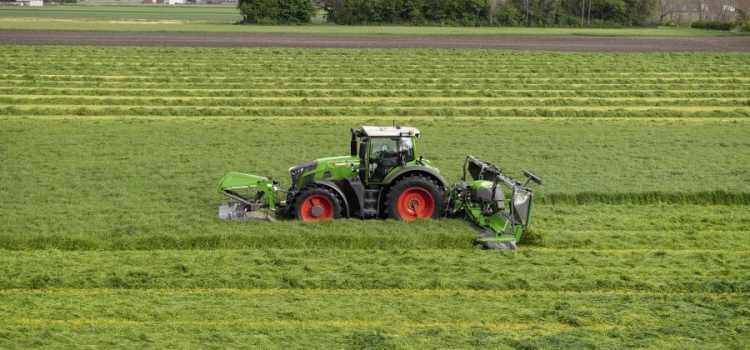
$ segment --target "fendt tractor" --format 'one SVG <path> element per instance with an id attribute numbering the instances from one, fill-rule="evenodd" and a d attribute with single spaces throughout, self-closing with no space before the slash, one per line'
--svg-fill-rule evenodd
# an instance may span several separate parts
<path id="1" fill-rule="evenodd" d="M 287 190 L 280 189 L 277 179 L 236 172 L 227 173 L 219 184 L 219 191 L 237 202 L 219 206 L 219 218 L 225 220 L 251 220 L 274 221 L 279 217 L 292 218 L 303 221 L 317 221 L 344 217 L 368 219 L 390 219 L 399 220 L 431 219 L 462 215 L 473 223 L 479 234 L 477 242 L 487 249 L 516 249 L 516 243 L 529 225 L 533 200 L 533 191 L 525 186 L 531 181 L 541 186 L 542 180 L 528 171 L 522 171 L 527 180 L 522 183 L 507 176 L 497 167 L 472 155 L 466 157 L 460 183 L 450 186 L 434 165 L 420 154 L 415 141 L 421 136 L 419 130 L 411 127 L 381 127 L 363 126 L 359 130 L 351 129 L 350 155 L 317 159 L 291 167 L 291 187 Z"/>

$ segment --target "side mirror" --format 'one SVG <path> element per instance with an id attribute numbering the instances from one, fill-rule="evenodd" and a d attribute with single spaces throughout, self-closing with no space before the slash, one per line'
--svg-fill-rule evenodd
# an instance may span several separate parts
<path id="1" fill-rule="evenodd" d="M 357 142 L 356 133 L 354 128 L 350 128 L 351 135 L 350 148 L 350 155 L 354 157 L 355 156 L 357 156 Z"/>

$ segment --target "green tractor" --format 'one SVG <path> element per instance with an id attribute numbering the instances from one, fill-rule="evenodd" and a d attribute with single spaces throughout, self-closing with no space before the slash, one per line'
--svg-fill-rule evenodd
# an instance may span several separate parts
<path id="1" fill-rule="evenodd" d="M 419 155 L 416 140 L 420 135 L 419 130 L 409 127 L 381 127 L 363 126 L 359 130 L 351 129 L 350 155 L 317 159 L 302 163 L 289 169 L 292 182 L 288 190 L 279 189 L 277 179 L 235 172 L 227 173 L 218 186 L 220 192 L 237 202 L 219 206 L 219 218 L 223 220 L 253 220 L 274 221 L 278 217 L 294 218 L 303 221 L 316 221 L 346 217 L 367 219 L 371 218 L 403 220 L 428 219 L 462 215 L 473 223 L 479 232 L 478 243 L 489 249 L 515 249 L 515 244 L 529 224 L 534 192 L 525 186 L 531 181 L 541 185 L 542 180 L 525 170 L 525 184 L 506 176 L 499 168 L 474 156 L 468 156 L 464 162 L 463 175 L 459 184 L 449 185 L 434 165 Z"/>

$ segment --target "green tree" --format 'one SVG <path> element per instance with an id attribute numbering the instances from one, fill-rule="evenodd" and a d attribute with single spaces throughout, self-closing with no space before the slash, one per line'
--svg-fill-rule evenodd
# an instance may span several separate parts
<path id="1" fill-rule="evenodd" d="M 310 23 L 312 17 L 315 14 L 316 10 L 311 0 L 239 0 L 237 6 L 244 19 L 244 24 L 295 24 Z"/>

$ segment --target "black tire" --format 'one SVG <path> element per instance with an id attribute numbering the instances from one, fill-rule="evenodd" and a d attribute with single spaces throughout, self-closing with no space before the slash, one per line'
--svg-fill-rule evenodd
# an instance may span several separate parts
<path id="1" fill-rule="evenodd" d="M 397 221 L 406 220 L 410 220 L 410 218 L 404 218 L 400 215 L 399 208 L 399 201 L 403 193 L 408 190 L 421 189 L 430 194 L 433 200 L 433 211 L 429 218 L 434 219 L 439 219 L 443 214 L 445 203 L 445 196 L 443 188 L 426 176 L 420 175 L 412 175 L 399 180 L 390 189 L 387 195 L 386 204 L 386 211 L 389 217 Z"/>
<path id="2" fill-rule="evenodd" d="M 340 202 L 336 196 L 330 191 L 324 188 L 311 188 L 303 191 L 296 197 L 292 206 L 294 215 L 297 220 L 304 221 L 312 221 L 323 220 L 313 217 L 314 215 L 310 213 L 303 213 L 303 207 L 306 201 L 314 197 L 318 198 L 322 197 L 328 200 L 331 204 L 332 216 L 322 219 L 337 219 L 341 217 L 341 212 L 342 210 Z"/>

